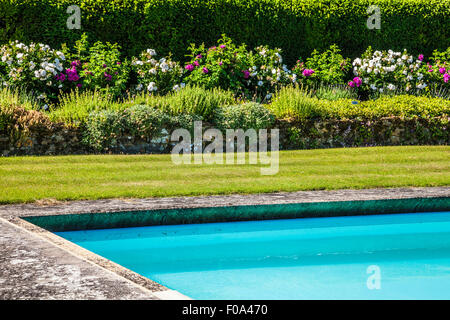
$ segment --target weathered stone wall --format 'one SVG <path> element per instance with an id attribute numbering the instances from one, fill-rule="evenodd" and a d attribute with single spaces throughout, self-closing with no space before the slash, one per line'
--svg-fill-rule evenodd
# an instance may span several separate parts
<path id="1" fill-rule="evenodd" d="M 287 120 L 279 121 L 277 125 L 280 127 L 280 144 L 283 149 L 299 149 L 322 148 L 338 147 L 371 146 L 416 145 L 448 145 L 450 141 L 449 117 L 439 117 L 426 119 L 420 118 L 407 119 L 400 117 L 387 117 L 374 120 L 333 120 L 315 121 L 311 120 L 300 122 Z"/>
<path id="2" fill-rule="evenodd" d="M 373 120 L 325 120 L 319 121 L 309 120 L 300 122 L 291 120 L 278 120 L 275 126 L 280 129 L 280 149 L 300 149 L 342 147 L 366 146 L 411 145 L 450 145 L 449 117 L 441 117 L 426 119 L 421 118 L 407 119 L 399 117 L 390 117 Z M 82 129 L 52 122 L 33 111 L 22 110 L 15 111 L 14 116 L 16 120 L 13 125 L 0 130 L 0 155 L 4 156 L 21 155 L 53 155 L 99 153 L 85 146 L 82 141 Z M 170 142 L 170 134 L 164 129 L 158 137 L 144 137 L 124 136 L 118 137 L 114 147 L 105 150 L 104 153 L 123 153 L 127 154 L 146 153 L 169 153 L 174 144 Z"/>

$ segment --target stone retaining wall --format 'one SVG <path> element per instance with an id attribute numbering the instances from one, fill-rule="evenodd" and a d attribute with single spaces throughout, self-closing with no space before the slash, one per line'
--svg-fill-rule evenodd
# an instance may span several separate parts
<path id="1" fill-rule="evenodd" d="M 296 121 L 288 119 L 277 121 L 275 127 L 280 128 L 280 149 L 299 149 L 364 146 L 419 145 L 448 145 L 450 141 L 449 117 L 444 116 L 426 119 L 421 118 L 407 119 L 396 117 L 383 118 L 372 120 L 316 120 Z M 96 152 L 83 143 L 82 129 L 60 123 L 53 123 L 47 117 L 36 111 L 28 111 L 17 107 L 13 112 L 12 116 L 14 120 L 11 125 L 0 129 L 0 155 L 4 156 L 21 155 L 43 155 L 84 154 Z M 104 153 L 122 153 L 126 154 L 147 153 L 169 153 L 174 144 L 170 142 L 170 133 L 162 129 L 160 135 L 155 137 L 143 137 L 125 136 L 117 137 L 114 147 L 106 148 Z"/>

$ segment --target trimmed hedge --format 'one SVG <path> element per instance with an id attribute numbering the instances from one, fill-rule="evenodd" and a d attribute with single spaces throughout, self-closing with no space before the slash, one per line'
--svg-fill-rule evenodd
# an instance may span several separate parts
<path id="1" fill-rule="evenodd" d="M 128 57 L 137 55 L 146 48 L 155 48 L 162 56 L 172 52 L 176 60 L 183 60 L 189 43 L 201 43 L 212 44 L 224 33 L 239 43 L 246 43 L 250 48 L 262 44 L 283 49 L 287 62 L 292 64 L 299 56 L 306 57 L 315 49 L 323 50 L 336 42 L 343 50 L 344 56 L 355 57 L 370 45 L 374 48 L 400 50 L 406 48 L 413 53 L 431 54 L 434 49 L 442 50 L 450 46 L 450 0 L 102 0 L 0 0 L 0 44 L 16 39 L 26 42 L 34 41 L 43 42 L 55 47 L 65 43 L 72 45 L 85 31 L 92 42 L 98 40 L 120 43 Z M 67 6 L 80 5 L 82 12 L 81 30 L 69 30 L 65 25 L 69 16 L 66 12 Z M 368 15 L 365 10 L 371 5 L 378 5 L 381 9 L 381 30 L 369 30 L 366 26 Z"/>

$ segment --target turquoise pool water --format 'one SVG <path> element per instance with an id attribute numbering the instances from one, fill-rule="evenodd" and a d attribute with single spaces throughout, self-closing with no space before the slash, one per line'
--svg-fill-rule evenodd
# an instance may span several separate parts
<path id="1" fill-rule="evenodd" d="M 194 299 L 450 299 L 450 212 L 429 213 L 276 220 L 161 226 L 64 232 L 57 234 L 81 246 Z"/>

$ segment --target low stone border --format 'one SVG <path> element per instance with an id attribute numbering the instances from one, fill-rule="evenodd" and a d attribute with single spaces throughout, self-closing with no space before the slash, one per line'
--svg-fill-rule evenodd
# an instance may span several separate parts
<path id="1" fill-rule="evenodd" d="M 439 187 L 435 188 L 407 188 L 352 190 L 322 191 L 304 191 L 289 193 L 281 193 L 244 195 L 189 197 L 138 199 L 119 199 L 86 201 L 58 202 L 50 204 L 31 204 L 9 205 L 0 206 L 0 225 L 5 223 L 12 224 L 40 239 L 45 239 L 48 247 L 55 246 L 65 251 L 68 256 L 75 256 L 100 268 L 93 277 L 97 279 L 106 272 L 111 272 L 132 284 L 139 290 L 148 292 L 147 298 L 154 299 L 184 299 L 188 298 L 132 271 L 76 245 L 62 238 L 23 219 L 35 216 L 52 216 L 76 214 L 89 214 L 124 211 L 143 211 L 169 209 L 183 209 L 221 207 L 254 206 L 281 204 L 304 204 L 332 202 L 378 200 L 413 199 L 433 201 L 433 198 L 445 200 L 445 205 L 450 204 L 450 187 Z M 0 270 L 14 269 L 10 262 L 0 259 Z M 116 292 L 115 298 L 131 298 L 125 294 L 121 296 Z M 24 244 L 32 249 L 34 244 L 29 241 Z M 0 291 L 0 298 L 9 296 Z M 17 256 L 16 260 L 26 259 L 26 257 Z M 65 259 L 60 254 L 54 259 Z M 63 276 L 57 281 L 68 281 Z M 28 281 L 26 280 L 19 285 L 26 286 Z M 24 272 L 18 265 L 17 272 Z M 29 290 L 38 290 L 33 287 Z M 7 266 L 1 265 L 7 262 Z M 146 295 L 138 297 L 142 299 Z M 12 298 L 21 299 L 16 296 Z"/>

